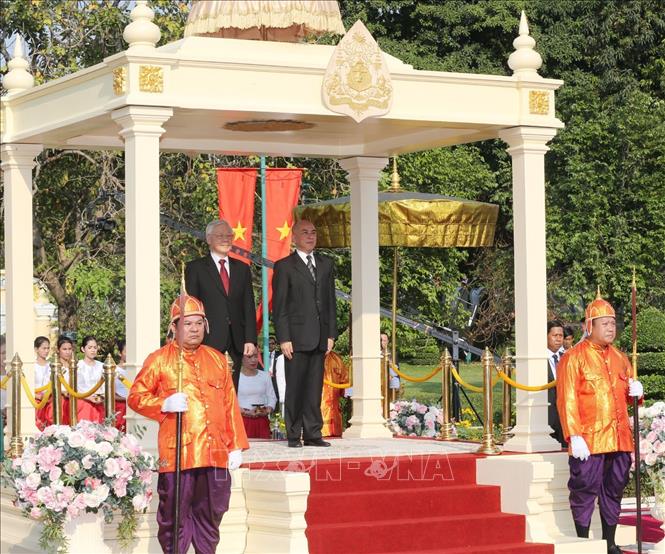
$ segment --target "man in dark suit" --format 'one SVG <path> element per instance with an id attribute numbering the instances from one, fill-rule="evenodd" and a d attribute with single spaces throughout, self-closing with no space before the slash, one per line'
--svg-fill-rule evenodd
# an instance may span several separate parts
<path id="1" fill-rule="evenodd" d="M 302 447 L 300 440 L 302 434 L 305 446 L 331 446 L 321 439 L 321 429 L 323 424 L 320 405 L 322 396 L 324 354 L 332 349 L 337 336 L 334 264 L 329 258 L 314 253 L 317 238 L 315 226 L 307 220 L 300 220 L 293 226 L 293 234 L 296 251 L 275 263 L 272 283 L 273 289 L 273 321 L 278 342 L 285 359 L 286 388 L 285 407 L 285 420 L 289 447 Z"/>
<path id="2" fill-rule="evenodd" d="M 228 352 L 233 362 L 233 381 L 237 391 L 239 372 L 243 355 L 253 356 L 257 339 L 255 306 L 250 268 L 243 262 L 228 256 L 233 239 L 233 232 L 229 224 L 223 220 L 214 220 L 206 226 L 206 240 L 210 248 L 210 253 L 202 258 L 189 262 L 185 269 L 185 279 L 188 294 L 200 299 L 204 305 L 210 328 L 203 341 L 205 345 L 211 346 L 223 353 Z"/>
<path id="3" fill-rule="evenodd" d="M 559 320 L 552 320 L 547 323 L 548 374 L 548 383 L 556 378 L 556 370 L 559 362 L 565 351 L 563 347 L 564 331 L 564 326 Z M 554 387 L 548 389 L 548 423 L 554 431 L 551 436 L 557 440 L 563 447 L 567 447 L 563 434 L 556 403 L 556 388 Z"/>

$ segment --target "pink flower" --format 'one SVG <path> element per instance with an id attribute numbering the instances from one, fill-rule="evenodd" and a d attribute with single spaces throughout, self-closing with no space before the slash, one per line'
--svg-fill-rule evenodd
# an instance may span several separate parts
<path id="1" fill-rule="evenodd" d="M 23 459 L 19 458 L 14 460 L 13 465 L 15 469 L 19 466 L 21 467 L 21 471 L 25 474 L 30 474 L 36 470 L 36 459 L 32 456 L 26 457 L 24 453 Z"/>
<path id="2" fill-rule="evenodd" d="M 127 492 L 126 488 L 127 486 L 127 480 L 123 479 L 117 479 L 113 485 L 113 489 L 115 494 L 119 497 L 123 497 L 126 496 Z"/>
<path id="3" fill-rule="evenodd" d="M 416 411 L 420 414 L 424 414 L 428 411 L 428 407 L 424 405 L 419 405 Z"/>
<path id="4" fill-rule="evenodd" d="M 132 499 L 132 503 L 135 511 L 141 511 L 147 508 L 149 500 L 147 499 L 145 495 L 139 495 L 135 495 Z"/>
<path id="5" fill-rule="evenodd" d="M 647 454 L 644 461 L 649 466 L 651 466 L 655 464 L 657 460 L 657 455 L 654 453 L 650 453 L 648 454 Z"/>
<path id="6" fill-rule="evenodd" d="M 101 484 L 101 480 L 97 478 L 87 477 L 84 481 L 84 486 L 93 490 L 97 489 Z"/>
<path id="7" fill-rule="evenodd" d="M 62 458 L 63 452 L 62 448 L 56 448 L 51 446 L 47 446 L 39 449 L 37 456 L 37 461 L 42 472 L 49 472 L 59 464 Z"/>
<path id="8" fill-rule="evenodd" d="M 102 436 L 105 440 L 110 441 L 114 440 L 118 435 L 119 434 L 117 429 L 113 427 L 107 427 L 102 434 Z"/>
<path id="9" fill-rule="evenodd" d="M 62 472 L 61 468 L 56 466 L 49 471 L 49 478 L 52 482 L 57 481 L 60 477 L 62 473 Z"/>
<path id="10" fill-rule="evenodd" d="M 133 456 L 137 456 L 141 451 L 140 445 L 135 437 L 130 434 L 126 434 L 128 435 L 123 436 L 120 442 L 121 446 L 127 449 Z"/>
<path id="11" fill-rule="evenodd" d="M 654 442 L 657 438 L 657 433 L 653 431 L 651 431 L 647 434 L 646 438 L 649 442 L 654 443 Z"/>
<path id="12" fill-rule="evenodd" d="M 652 451 L 652 447 L 651 442 L 644 438 L 643 437 L 640 441 L 640 451 L 641 457 L 643 460 L 645 456 Z"/>
<path id="13" fill-rule="evenodd" d="M 72 476 L 78 473 L 80 467 L 78 462 L 74 460 L 71 461 L 66 463 L 64 467 L 65 473 L 68 475 Z"/>
<path id="14" fill-rule="evenodd" d="M 40 502 L 44 504 L 48 508 L 52 507 L 55 502 L 55 496 L 54 492 L 51 487 L 46 486 L 38 489 L 37 493 L 37 497 Z"/>
<path id="15" fill-rule="evenodd" d="M 35 490 L 38 488 L 41 483 L 41 475 L 38 473 L 31 473 L 26 477 L 25 482 L 26 486 L 30 489 Z"/>
<path id="16" fill-rule="evenodd" d="M 82 460 L 81 461 L 82 464 L 85 469 L 89 469 L 93 467 L 94 463 L 94 462 L 91 455 L 89 454 L 85 456 L 84 456 Z"/>
<path id="17" fill-rule="evenodd" d="M 118 476 L 122 478 L 128 479 L 132 476 L 133 472 L 133 468 L 131 463 L 127 459 L 123 458 L 115 458 L 119 465 L 119 469 Z"/>
<path id="18" fill-rule="evenodd" d="M 40 519 L 42 516 L 42 511 L 40 508 L 34 507 L 30 510 L 30 516 L 34 519 Z"/>
<path id="19" fill-rule="evenodd" d="M 116 458 L 108 458 L 104 463 L 104 474 L 108 477 L 113 477 L 118 474 L 120 470 L 120 466 Z"/>
<path id="20" fill-rule="evenodd" d="M 150 484 L 152 480 L 152 472 L 149 470 L 145 470 L 140 472 L 140 481 L 144 484 Z"/>
<path id="21" fill-rule="evenodd" d="M 97 444 L 96 445 L 94 449 L 99 455 L 103 457 L 107 457 L 113 450 L 113 446 L 108 442 L 104 441 Z"/>

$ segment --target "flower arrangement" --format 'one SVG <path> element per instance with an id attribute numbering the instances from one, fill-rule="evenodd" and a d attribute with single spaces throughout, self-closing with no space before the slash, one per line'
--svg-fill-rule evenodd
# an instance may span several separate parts
<path id="1" fill-rule="evenodd" d="M 390 413 L 389 426 L 396 435 L 434 437 L 438 435 L 442 421 L 442 413 L 440 408 L 436 406 L 427 406 L 416 401 L 401 400 L 390 404 Z"/>
<path id="2" fill-rule="evenodd" d="M 642 474 L 646 475 L 648 482 L 653 488 L 657 502 L 665 503 L 665 402 L 659 401 L 648 407 L 640 407 L 638 412 L 640 423 L 640 460 L 639 467 Z"/>
<path id="3" fill-rule="evenodd" d="M 5 460 L 3 480 L 16 491 L 15 505 L 20 508 L 26 516 L 44 522 L 39 542 L 43 550 L 55 552 L 67 552 L 67 539 L 64 534 L 64 523 L 86 512 L 96 513 L 101 510 L 107 523 L 112 522 L 116 509 L 122 515 L 118 525 L 118 536 L 121 546 L 126 547 L 133 540 L 138 521 L 137 514 L 144 513 L 152 497 L 151 481 L 153 472 L 157 467 L 154 457 L 143 451 L 135 436 L 122 433 L 114 428 L 82 420 L 75 427 L 51 425 L 42 432 L 29 439 L 21 457 Z"/>

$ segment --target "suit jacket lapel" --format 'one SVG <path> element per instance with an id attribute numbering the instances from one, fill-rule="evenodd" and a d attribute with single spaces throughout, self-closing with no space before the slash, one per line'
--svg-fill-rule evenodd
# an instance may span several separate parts
<path id="1" fill-rule="evenodd" d="M 294 259 L 296 269 L 308 278 L 311 282 L 315 282 L 306 264 L 297 252 L 294 252 L 292 255 L 296 258 Z"/>
<path id="2" fill-rule="evenodd" d="M 214 260 L 212 258 L 209 254 L 206 258 L 206 268 L 208 271 L 210 277 L 220 292 L 226 296 L 226 292 L 225 292 L 221 282 L 221 276 L 220 278 L 219 268 L 215 266 Z"/>

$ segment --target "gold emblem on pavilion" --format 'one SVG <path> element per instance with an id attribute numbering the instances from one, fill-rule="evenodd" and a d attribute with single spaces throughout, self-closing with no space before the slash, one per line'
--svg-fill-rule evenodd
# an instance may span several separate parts
<path id="1" fill-rule="evenodd" d="M 113 70 L 113 90 L 115 95 L 121 95 L 126 92 L 127 80 L 127 67 L 118 67 Z"/>
<path id="2" fill-rule="evenodd" d="M 158 66 L 141 65 L 139 68 L 139 90 L 143 92 L 159 93 L 163 92 L 163 69 Z"/>
<path id="3" fill-rule="evenodd" d="M 547 115 L 549 112 L 549 91 L 539 90 L 531 90 L 529 93 L 529 110 L 530 114 L 543 115 Z"/>
<path id="4" fill-rule="evenodd" d="M 392 99 L 392 90 L 391 78 L 383 54 L 378 45 L 361 21 L 357 21 L 337 46 L 329 62 L 323 81 L 322 92 L 324 103 L 331 111 L 351 116 L 357 123 L 368 117 L 383 115 L 390 110 Z"/>

